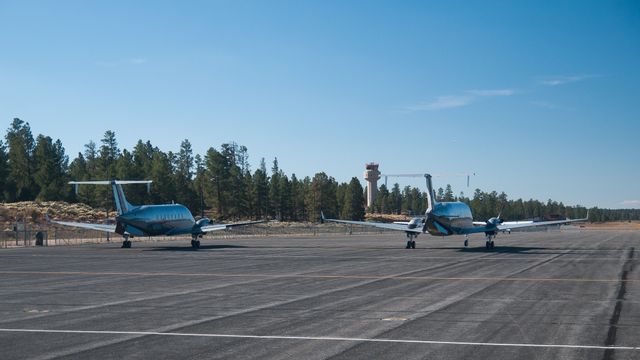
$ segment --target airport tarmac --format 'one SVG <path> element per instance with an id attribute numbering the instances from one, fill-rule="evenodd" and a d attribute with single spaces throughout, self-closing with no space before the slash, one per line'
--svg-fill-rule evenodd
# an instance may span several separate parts
<path id="1" fill-rule="evenodd" d="M 210 359 L 639 359 L 640 351 L 640 233 L 631 231 L 578 231 L 520 232 L 498 236 L 493 251 L 485 251 L 483 236 L 472 236 L 469 249 L 462 249 L 463 237 L 439 238 L 421 235 L 414 250 L 403 249 L 406 241 L 402 234 L 340 235 L 204 239 L 200 250 L 194 252 L 187 241 L 133 243 L 132 249 L 121 249 L 118 243 L 0 250 L 0 359 L 102 359 L 107 358 Z"/>

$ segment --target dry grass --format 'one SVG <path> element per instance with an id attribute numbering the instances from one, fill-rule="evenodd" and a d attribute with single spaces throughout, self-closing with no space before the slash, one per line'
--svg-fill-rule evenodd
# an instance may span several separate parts
<path id="1" fill-rule="evenodd" d="M 384 222 L 390 223 L 396 221 L 410 221 L 412 218 L 412 216 L 404 215 L 382 214 L 376 213 L 370 213 L 365 215 L 365 220 L 367 221 Z"/>
<path id="2" fill-rule="evenodd" d="M 30 223 L 40 224 L 46 222 L 45 214 L 48 213 L 50 218 L 58 220 L 68 220 L 84 222 L 99 222 L 105 219 L 105 210 L 96 210 L 85 204 L 75 203 L 77 204 L 71 204 L 64 202 L 18 202 L 16 203 L 6 203 L 0 204 L 0 230 L 11 230 L 16 221 L 21 220 L 25 220 Z"/>
<path id="3" fill-rule="evenodd" d="M 640 231 L 640 221 L 635 220 L 633 221 L 621 221 L 598 223 L 589 223 L 579 224 L 586 229 L 599 230 L 631 230 Z"/>

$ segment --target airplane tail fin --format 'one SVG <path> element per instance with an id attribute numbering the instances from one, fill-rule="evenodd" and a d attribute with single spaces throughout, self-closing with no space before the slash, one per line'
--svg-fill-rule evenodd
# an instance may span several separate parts
<path id="1" fill-rule="evenodd" d="M 427 191 L 427 207 L 426 214 L 428 214 L 432 211 L 434 206 L 437 202 L 433 191 L 432 180 L 432 176 L 429 174 L 425 174 L 426 183 Z"/>
<path id="2" fill-rule="evenodd" d="M 149 192 L 151 182 L 153 181 L 147 180 L 113 180 L 109 181 L 72 181 L 68 183 L 74 185 L 77 194 L 77 186 L 82 184 L 101 185 L 111 185 L 113 190 L 114 198 L 118 215 L 121 215 L 131 210 L 135 206 L 129 203 L 126 198 L 123 190 L 121 185 L 126 184 L 147 184 L 147 188 Z"/>

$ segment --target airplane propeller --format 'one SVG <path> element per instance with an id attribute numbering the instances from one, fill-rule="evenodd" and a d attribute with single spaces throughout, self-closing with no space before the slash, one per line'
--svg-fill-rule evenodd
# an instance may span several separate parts
<path id="1" fill-rule="evenodd" d="M 505 220 L 501 219 L 501 212 L 500 212 L 497 217 L 493 217 L 486 221 L 488 227 L 489 225 L 493 226 L 497 226 L 503 223 L 503 221 Z"/>

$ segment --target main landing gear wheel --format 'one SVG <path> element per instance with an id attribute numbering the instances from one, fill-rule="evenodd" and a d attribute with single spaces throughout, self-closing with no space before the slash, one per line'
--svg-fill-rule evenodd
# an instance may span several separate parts
<path id="1" fill-rule="evenodd" d="M 468 247 L 468 239 L 465 239 L 464 243 L 464 247 Z"/>
<path id="2" fill-rule="evenodd" d="M 198 240 L 192 240 L 191 243 L 192 248 L 197 249 L 200 247 L 200 241 Z"/>
<path id="3" fill-rule="evenodd" d="M 408 240 L 406 245 L 406 249 L 415 249 L 416 245 L 416 244 L 415 240 Z"/>
<path id="4" fill-rule="evenodd" d="M 127 239 L 125 239 L 122 244 L 121 248 L 131 248 L 131 241 Z"/>
<path id="5" fill-rule="evenodd" d="M 489 240 L 491 241 L 486 241 L 486 249 L 492 249 L 494 248 L 494 244 L 493 240 Z"/>

